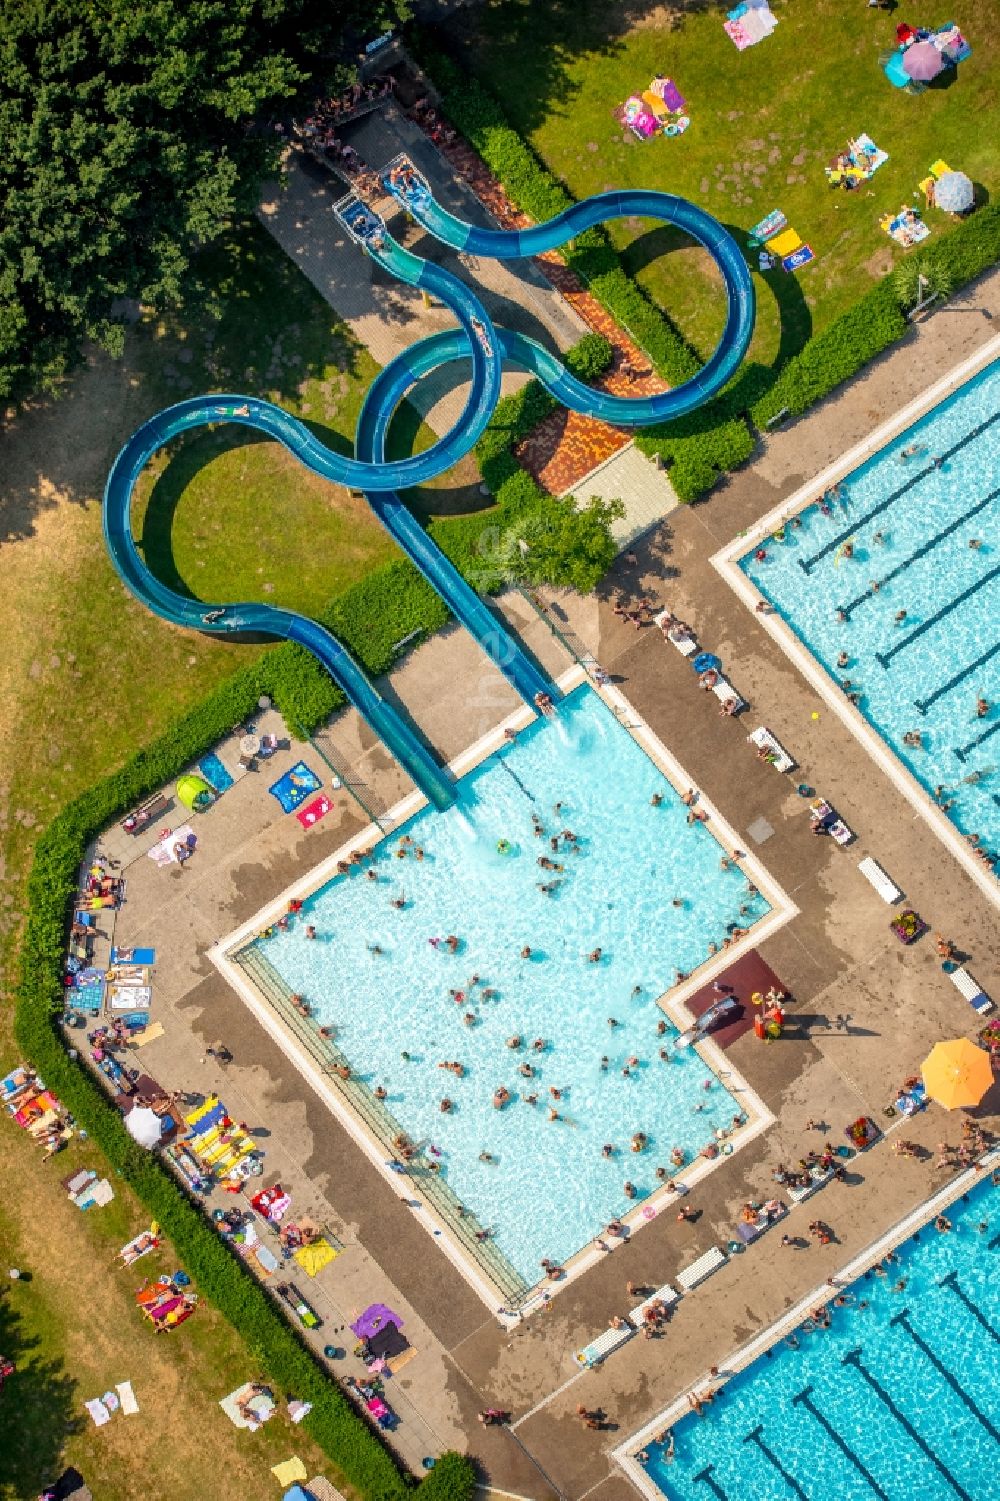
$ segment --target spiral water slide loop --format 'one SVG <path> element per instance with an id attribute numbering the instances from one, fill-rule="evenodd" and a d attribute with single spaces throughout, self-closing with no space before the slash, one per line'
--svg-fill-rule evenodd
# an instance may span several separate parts
<path id="1" fill-rule="evenodd" d="M 452 216 L 437 203 L 424 180 L 403 157 L 386 168 L 384 184 L 426 230 L 454 249 L 501 260 L 516 259 L 559 247 L 585 229 L 616 217 L 637 216 L 674 224 L 706 246 L 722 273 L 728 300 L 727 322 L 716 350 L 696 376 L 675 389 L 652 396 L 624 398 L 590 388 L 573 378 L 558 358 L 527 337 L 495 327 L 475 293 L 451 273 L 416 256 L 397 243 L 374 212 L 350 196 L 335 207 L 342 224 L 370 256 L 397 278 L 447 305 L 460 326 L 421 340 L 383 369 L 370 388 L 358 420 L 354 459 L 330 451 L 304 424 L 266 400 L 236 394 L 194 397 L 161 410 L 134 432 L 114 460 L 105 488 L 103 518 L 105 540 L 113 565 L 128 589 L 155 614 L 175 625 L 219 635 L 261 635 L 298 642 L 317 658 L 431 803 L 440 811 L 455 802 L 456 788 L 448 772 L 399 712 L 385 701 L 347 649 L 320 623 L 282 607 L 246 602 L 213 605 L 177 593 L 154 576 L 139 553 L 131 529 L 131 503 L 140 474 L 158 449 L 196 428 L 227 422 L 243 425 L 281 443 L 309 469 L 329 480 L 363 491 L 378 518 L 529 705 L 544 693 L 557 703 L 560 693 L 512 634 L 446 558 L 398 496 L 398 490 L 427 482 L 449 468 L 472 449 L 496 408 L 504 360 L 529 370 L 567 408 L 614 424 L 640 426 L 666 421 L 701 406 L 733 376 L 747 350 L 754 323 L 754 288 L 744 257 L 732 237 L 708 213 L 673 195 L 644 191 L 606 193 L 583 201 L 544 224 L 517 231 L 482 230 Z M 416 380 L 457 359 L 471 364 L 471 389 L 455 427 L 421 453 L 395 461 L 385 459 L 385 441 L 394 411 Z"/>

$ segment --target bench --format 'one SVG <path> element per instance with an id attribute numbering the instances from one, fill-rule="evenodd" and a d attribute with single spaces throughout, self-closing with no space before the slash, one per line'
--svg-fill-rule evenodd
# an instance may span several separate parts
<path id="1" fill-rule="evenodd" d="M 765 726 L 760 726 L 747 737 L 748 741 L 759 749 L 772 753 L 774 758 L 771 763 L 780 772 L 784 773 L 793 769 L 796 765 L 794 758 L 787 752 L 773 734 Z"/>
<path id="2" fill-rule="evenodd" d="M 601 1363 L 607 1356 L 633 1336 L 636 1331 L 632 1325 L 626 1323 L 620 1328 L 609 1328 L 582 1349 L 575 1352 L 573 1358 L 579 1366 L 589 1368 Z"/>
<path id="3" fill-rule="evenodd" d="M 962 995 L 980 1015 L 988 1014 L 993 1008 L 993 1003 L 965 968 L 960 967 L 950 973 L 950 979 Z"/>
<path id="4" fill-rule="evenodd" d="M 173 800 L 161 792 L 142 804 L 121 821 L 120 826 L 124 832 L 134 837 L 142 833 L 149 824 L 170 809 Z"/>
<path id="5" fill-rule="evenodd" d="M 689 1291 L 707 1278 L 726 1263 L 727 1257 L 716 1245 L 678 1274 L 675 1280 L 684 1291 Z"/>
<path id="6" fill-rule="evenodd" d="M 679 1300 L 679 1295 L 671 1285 L 665 1284 L 631 1310 L 628 1316 L 631 1322 L 638 1328 L 644 1325 L 644 1312 L 655 1303 L 660 1302 L 669 1307 Z"/>
<path id="7" fill-rule="evenodd" d="M 901 900 L 903 893 L 889 877 L 881 866 L 871 857 L 867 857 L 859 863 L 859 870 L 887 904 L 893 904 Z"/>

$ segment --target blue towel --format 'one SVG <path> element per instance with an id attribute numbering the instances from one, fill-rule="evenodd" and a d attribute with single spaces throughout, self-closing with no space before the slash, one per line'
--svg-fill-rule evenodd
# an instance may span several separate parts
<path id="1" fill-rule="evenodd" d="M 123 947 L 111 949 L 111 965 L 131 963 L 146 966 L 154 964 L 156 960 L 156 951 L 151 948 L 133 948 Z"/>
<path id="2" fill-rule="evenodd" d="M 221 793 L 233 785 L 234 780 L 218 756 L 211 753 L 202 758 L 199 764 L 199 771 L 202 776 L 216 792 Z"/>
<path id="3" fill-rule="evenodd" d="M 298 808 L 310 794 L 320 789 L 322 785 L 321 781 L 304 762 L 300 761 L 269 787 L 269 791 L 278 801 L 284 812 L 291 812 Z"/>

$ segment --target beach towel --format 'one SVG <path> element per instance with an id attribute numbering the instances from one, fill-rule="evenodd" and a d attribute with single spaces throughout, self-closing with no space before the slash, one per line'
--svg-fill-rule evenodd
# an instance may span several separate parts
<path id="1" fill-rule="evenodd" d="M 148 985 L 150 981 L 150 972 L 148 966 L 132 964 L 114 965 L 104 976 L 109 983 L 122 985 L 127 984 Z M 103 972 L 91 971 L 83 971 L 77 977 L 76 983 L 80 984 L 85 975 L 101 974 Z"/>
<path id="2" fill-rule="evenodd" d="M 782 259 L 797 250 L 803 243 L 795 230 L 791 228 L 787 228 L 782 232 L 768 239 L 766 243 L 766 248 L 777 257 Z"/>
<path id="3" fill-rule="evenodd" d="M 145 1026 L 131 1037 L 131 1044 L 136 1047 L 141 1047 L 164 1035 L 164 1028 L 161 1023 L 157 1022 Z"/>
<path id="4" fill-rule="evenodd" d="M 110 1007 L 114 1010 L 135 1010 L 148 1008 L 152 999 L 152 989 L 148 986 L 115 986 L 110 987 L 109 996 Z"/>
<path id="5" fill-rule="evenodd" d="M 904 248 L 910 248 L 928 237 L 930 233 L 929 227 L 918 217 L 907 219 L 900 215 L 893 217 L 887 215 L 880 222 L 881 227 L 893 240 Z"/>
<path id="6" fill-rule="evenodd" d="M 110 1413 L 100 1398 L 87 1400 L 84 1405 L 97 1427 L 102 1426 L 110 1421 Z"/>
<path id="7" fill-rule="evenodd" d="M 326 794 L 321 794 L 317 798 L 296 812 L 296 818 L 304 828 L 308 828 L 319 821 L 330 811 L 332 804 Z"/>
<path id="8" fill-rule="evenodd" d="M 869 176 L 873 175 L 875 171 L 889 159 L 889 154 L 877 147 L 871 137 L 865 132 L 856 137 L 852 143 L 855 149 L 852 153 L 852 157 L 857 153 L 863 153 Z"/>
<path id="9" fill-rule="evenodd" d="M 782 210 L 777 209 L 769 213 L 748 231 L 748 236 L 751 247 L 760 245 L 778 234 L 787 227 L 788 221 Z"/>
<path id="10" fill-rule="evenodd" d="M 673 80 L 667 77 L 657 76 L 650 84 L 649 91 L 660 98 L 670 111 L 681 112 L 686 108 L 686 101 L 677 88 Z"/>
<path id="11" fill-rule="evenodd" d="M 271 1467 L 271 1471 L 282 1486 L 289 1486 L 296 1482 L 307 1479 L 308 1473 L 306 1468 L 301 1459 L 296 1456 Z"/>
<path id="12" fill-rule="evenodd" d="M 310 794 L 320 790 L 322 783 L 320 779 L 303 761 L 299 761 L 267 789 L 275 797 L 284 812 L 296 811 Z"/>
<path id="13" fill-rule="evenodd" d="M 792 272 L 813 261 L 815 257 L 811 247 L 803 244 L 792 253 L 782 258 L 782 267 L 785 272 Z"/>
<path id="14" fill-rule="evenodd" d="M 113 947 L 111 951 L 111 965 L 130 963 L 145 965 L 151 965 L 155 963 L 156 957 L 156 949 L 148 948 Z"/>
<path id="15" fill-rule="evenodd" d="M 310 1277 L 314 1277 L 327 1265 L 335 1259 L 338 1254 L 325 1238 L 321 1237 L 308 1245 L 300 1247 L 294 1254 L 294 1258 Z"/>
<path id="16" fill-rule="evenodd" d="M 160 841 L 147 852 L 149 858 L 153 859 L 158 866 L 164 867 L 173 863 L 179 863 L 176 851 L 177 844 L 188 845 L 189 838 L 193 841 L 196 837 L 192 828 L 189 824 L 185 824 L 179 829 L 167 832 Z"/>
<path id="17" fill-rule="evenodd" d="M 218 793 L 224 792 L 234 784 L 234 779 L 216 754 L 211 753 L 202 758 L 198 767 L 198 771 L 205 781 Z"/>
<path id="18" fill-rule="evenodd" d="M 116 1384 L 116 1389 L 121 1405 L 121 1409 L 124 1415 L 131 1415 L 139 1412 L 139 1405 L 137 1401 L 130 1380 Z"/>

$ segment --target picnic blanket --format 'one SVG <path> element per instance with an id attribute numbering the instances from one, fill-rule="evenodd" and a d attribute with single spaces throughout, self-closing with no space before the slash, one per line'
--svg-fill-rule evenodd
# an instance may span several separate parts
<path id="1" fill-rule="evenodd" d="M 165 867 L 173 863 L 179 863 L 175 847 L 179 844 L 187 845 L 189 838 L 192 842 L 197 839 L 191 826 L 187 824 L 176 830 L 166 831 L 160 841 L 147 852 L 148 856 L 160 867 Z"/>
<path id="2" fill-rule="evenodd" d="M 296 812 L 296 818 L 304 828 L 308 828 L 319 821 L 330 811 L 332 804 L 326 794 L 321 794 Z"/>
<path id="3" fill-rule="evenodd" d="M 906 248 L 910 248 L 927 238 L 931 230 L 913 210 L 908 214 L 901 213 L 894 216 L 885 215 L 880 221 L 881 228 L 897 243 Z"/>
<path id="4" fill-rule="evenodd" d="M 869 135 L 863 133 L 848 142 L 848 150 L 839 154 L 825 170 L 828 179 L 833 186 L 867 181 L 889 158 L 888 153 L 879 149 Z"/>
<path id="5" fill-rule="evenodd" d="M 730 12 L 723 28 L 738 50 L 742 51 L 757 44 L 771 34 L 777 25 L 777 19 L 770 10 L 767 0 L 745 0 Z"/>
<path id="6" fill-rule="evenodd" d="M 320 779 L 303 761 L 299 761 L 267 789 L 276 799 L 284 812 L 296 811 L 311 793 L 320 790 L 322 783 Z"/>

